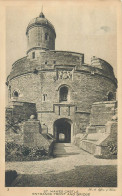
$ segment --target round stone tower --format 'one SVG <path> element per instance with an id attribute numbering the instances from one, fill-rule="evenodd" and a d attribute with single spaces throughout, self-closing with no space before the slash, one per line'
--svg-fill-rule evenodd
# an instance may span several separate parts
<path id="1" fill-rule="evenodd" d="M 74 135 L 85 132 L 89 122 L 91 110 L 93 103 L 98 102 L 110 101 L 115 100 L 115 97 L 117 85 L 117 81 L 114 75 L 113 69 L 111 65 L 102 59 L 98 58 L 94 56 L 91 60 L 91 64 L 84 63 L 84 54 L 70 51 L 59 51 L 55 50 L 55 42 L 56 34 L 53 26 L 45 17 L 42 12 L 38 17 L 32 20 L 27 27 L 26 33 L 28 40 L 28 45 L 27 56 L 17 60 L 12 66 L 12 69 L 7 79 L 7 83 L 9 92 L 9 102 L 15 102 L 15 104 L 19 104 L 17 107 L 17 111 L 14 111 L 13 114 L 20 116 L 18 108 L 20 106 L 22 109 L 23 104 L 28 104 L 30 109 L 32 104 L 36 105 L 37 118 L 40 120 L 41 126 L 46 128 L 50 134 L 53 134 L 57 141 L 60 140 L 60 136 L 65 135 L 65 142 L 72 142 Z M 28 114 L 27 108 L 24 108 L 22 113 Z M 32 111 L 31 115 L 33 115 Z"/>
<path id="2" fill-rule="evenodd" d="M 26 33 L 27 39 L 27 51 L 28 57 L 33 59 L 39 56 L 41 51 L 50 50 L 55 50 L 55 41 L 56 35 L 54 27 L 45 17 L 43 13 L 41 12 L 39 16 L 31 20 L 27 27 Z"/>

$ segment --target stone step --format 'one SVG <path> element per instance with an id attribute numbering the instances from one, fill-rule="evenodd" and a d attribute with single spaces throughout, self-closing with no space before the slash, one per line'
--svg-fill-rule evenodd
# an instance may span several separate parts
<path id="1" fill-rule="evenodd" d="M 56 143 L 54 147 L 54 151 L 53 152 L 54 156 L 59 157 L 71 155 L 78 154 L 80 153 L 80 149 L 77 149 L 79 148 L 75 146 L 70 143 Z"/>

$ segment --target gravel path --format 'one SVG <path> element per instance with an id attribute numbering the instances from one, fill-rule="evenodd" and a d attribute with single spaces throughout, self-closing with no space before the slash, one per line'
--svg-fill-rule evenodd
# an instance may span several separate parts
<path id="1" fill-rule="evenodd" d="M 61 151 L 63 152 L 62 156 L 57 157 L 53 159 L 47 160 L 38 161 L 26 162 L 6 162 L 6 170 L 16 170 L 18 174 L 59 174 L 57 173 L 69 171 L 76 168 L 77 166 L 88 165 L 102 165 L 116 165 L 118 161 L 114 160 L 98 159 L 96 158 L 92 155 L 80 149 L 80 151 L 77 147 L 70 144 L 71 145 L 67 144 L 65 145 L 64 145 Z M 60 147 L 57 143 L 57 146 L 54 148 L 56 149 L 60 149 Z M 57 153 L 55 149 L 55 155 Z"/>

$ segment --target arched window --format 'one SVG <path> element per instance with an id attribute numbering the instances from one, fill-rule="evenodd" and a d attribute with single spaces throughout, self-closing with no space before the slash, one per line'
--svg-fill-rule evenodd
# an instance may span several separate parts
<path id="1" fill-rule="evenodd" d="M 108 101 L 112 101 L 114 98 L 114 96 L 112 92 L 109 92 L 108 95 Z"/>
<path id="2" fill-rule="evenodd" d="M 13 94 L 14 97 L 18 97 L 19 95 L 20 94 L 16 91 L 14 91 Z"/>
<path id="3" fill-rule="evenodd" d="M 67 101 L 68 99 L 68 88 L 65 86 L 64 86 L 60 88 L 60 101 Z"/>

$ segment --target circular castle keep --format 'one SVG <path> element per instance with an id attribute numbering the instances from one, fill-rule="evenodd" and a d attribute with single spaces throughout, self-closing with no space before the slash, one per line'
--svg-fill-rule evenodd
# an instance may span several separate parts
<path id="1" fill-rule="evenodd" d="M 64 137 L 64 142 L 71 142 L 74 135 L 84 132 L 89 123 L 90 112 L 93 102 L 100 102 L 110 100 L 114 100 L 117 86 L 117 82 L 113 72 L 113 69 L 110 64 L 100 58 L 92 57 L 91 61 L 91 65 L 84 63 L 84 54 L 80 53 L 73 52 L 67 51 L 55 51 L 55 45 L 56 33 L 54 27 L 45 17 L 42 12 L 38 17 L 34 19 L 28 24 L 26 32 L 28 49 L 27 50 L 27 56 L 20 59 L 15 62 L 12 66 L 12 71 L 8 77 L 9 97 L 9 101 L 14 100 L 21 102 L 36 103 L 37 117 L 41 124 L 47 127 L 49 133 L 53 134 L 57 140 L 60 140 L 60 137 Z"/>

